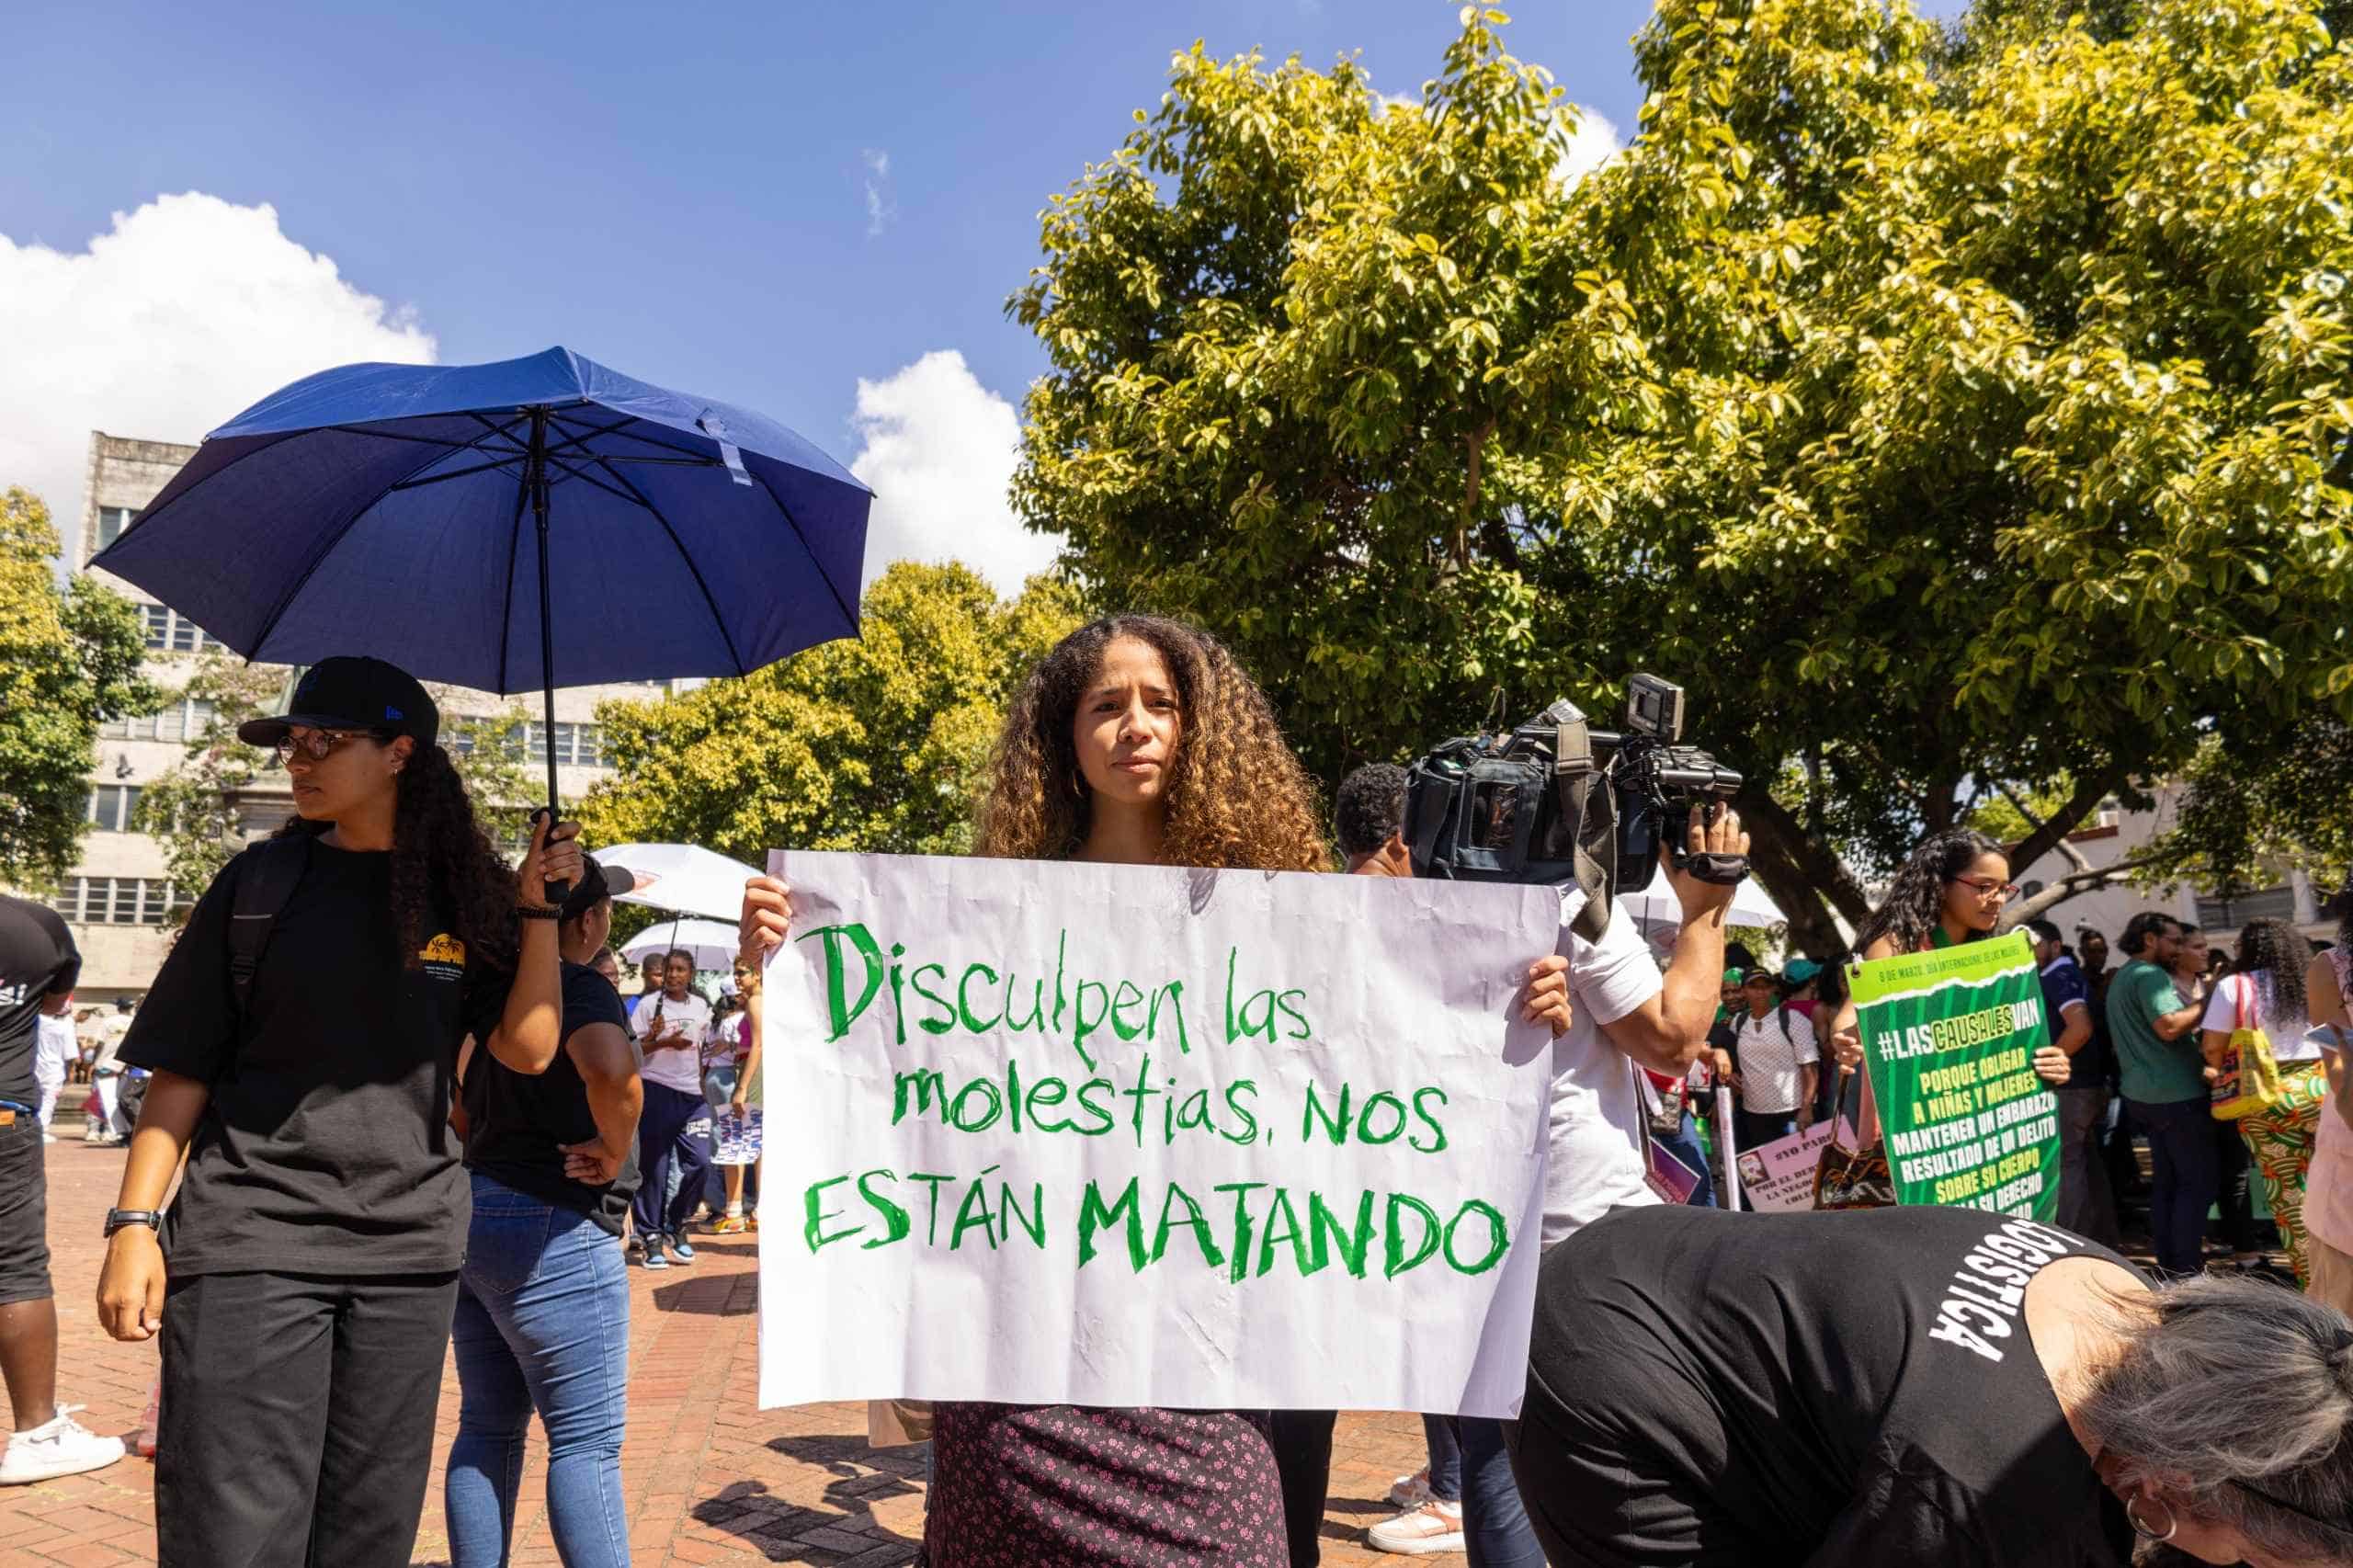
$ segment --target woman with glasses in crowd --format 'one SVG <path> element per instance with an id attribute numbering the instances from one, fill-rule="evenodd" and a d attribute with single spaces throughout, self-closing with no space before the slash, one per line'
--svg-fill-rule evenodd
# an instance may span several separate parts
<path id="1" fill-rule="evenodd" d="M 1989 936 L 1998 930 L 2005 907 L 2017 895 L 2006 854 L 1999 845 L 1972 829 L 1952 829 L 1923 840 L 1898 871 L 1884 899 L 1857 934 L 1856 948 L 1862 960 L 1942 949 Z M 1830 1034 L 1835 1055 L 1842 1071 L 1860 1068 L 1864 1062 L 1856 1004 L 1849 998 L 1838 1005 Z M 2066 1084 L 2071 1074 L 2068 1055 L 2046 1041 L 2032 1056 L 2033 1070 L 2053 1087 Z M 1877 1135 L 1876 1105 L 1865 1078 L 1861 1135 L 1866 1143 Z"/>
<path id="2" fill-rule="evenodd" d="M 519 871 L 511 869 L 483 831 L 438 733 L 436 706 L 414 677 L 374 658 L 331 658 L 306 671 L 285 714 L 244 723 L 239 738 L 282 756 L 297 814 L 274 839 L 244 850 L 212 881 L 169 953 L 119 1054 L 153 1074 L 121 1181 L 97 1296 L 102 1324 L 119 1340 L 163 1339 L 155 1506 L 159 1562 L 170 1568 L 393 1567 L 408 1563 L 424 1498 L 470 1210 L 468 1182 L 449 1118 L 459 1044 L 468 1036 L 517 1074 L 543 1073 L 560 1048 L 557 910 L 546 892 L 583 874 L 572 825 L 539 824 Z M 267 922 L 257 956 L 232 926 Z M 187 1166 L 168 1215 L 158 1214 L 186 1152 Z M 250 909 L 267 887 L 278 908 Z"/>
<path id="3" fill-rule="evenodd" d="M 1332 867 L 1312 785 L 1281 735 L 1267 699 L 1222 644 L 1193 627 L 1157 618 L 1125 616 L 1098 620 L 1067 636 L 1029 676 L 1006 717 L 977 817 L 976 852 L 988 858 L 1321 872 Z M 1074 1568 L 1114 1562 L 1138 1568 L 1281 1568 L 1288 1561 L 1283 1502 L 1266 1412 L 942 1403 L 935 1411 L 935 1477 L 926 1530 L 928 1568 Z M 784 885 L 765 877 L 750 884 L 744 914 L 745 958 L 757 960 L 786 939 L 790 908 Z M 1566 1001 L 1566 980 L 1550 970 L 1527 996 L 1531 1017 Z"/>

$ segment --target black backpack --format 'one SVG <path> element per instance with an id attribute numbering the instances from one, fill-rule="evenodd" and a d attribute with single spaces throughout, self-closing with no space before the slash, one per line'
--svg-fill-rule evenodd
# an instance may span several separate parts
<path id="1" fill-rule="evenodd" d="M 233 900 L 228 940 L 230 975 L 233 996 L 241 1025 L 248 1011 L 249 994 L 258 966 L 276 924 L 306 868 L 312 834 L 303 833 L 264 840 L 250 852 L 249 863 L 242 869 Z"/>

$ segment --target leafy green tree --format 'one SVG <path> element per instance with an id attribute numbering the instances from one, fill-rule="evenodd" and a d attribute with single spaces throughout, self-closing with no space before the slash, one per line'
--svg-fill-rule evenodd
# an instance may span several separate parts
<path id="1" fill-rule="evenodd" d="M 1007 699 L 1039 657 L 1079 622 L 1074 595 L 1051 579 L 1034 579 L 1020 597 L 1006 604 L 969 568 L 901 563 L 891 567 L 866 590 L 860 638 L 823 644 L 742 678 L 726 679 L 653 702 L 608 702 L 598 712 L 613 772 L 581 802 L 585 836 L 591 845 L 634 841 L 694 843 L 760 866 L 769 847 L 948 854 L 968 846 L 972 797 Z"/>
<path id="2" fill-rule="evenodd" d="M 2020 865 L 2051 848 L 2111 793 L 2137 802 L 2214 736 L 2245 760 L 2314 713 L 2353 719 L 2348 350 L 2343 278 L 2353 269 L 2353 206 L 2336 197 L 2353 142 L 2353 62 L 2300 0 L 2154 0 L 2083 21 L 2035 4 L 2004 6 L 1961 47 L 1903 5 L 1873 0 L 1664 0 L 1636 46 L 1648 98 L 1636 142 L 1570 189 L 1552 175 L 1560 102 L 1544 77 L 1501 52 L 1498 13 L 1472 8 L 1418 110 L 1376 113 L 1358 72 L 1179 56 L 1162 108 L 1044 215 L 1045 263 L 1012 304 L 1054 361 L 1033 392 L 1017 498 L 1034 524 L 1068 532 L 1071 564 L 1104 599 L 1189 613 L 1232 638 L 1284 705 L 1291 733 L 1325 773 L 1465 729 L 1497 685 L 1525 711 L 1562 689 L 1600 712 L 1624 675 L 1647 666 L 1689 687 L 1694 733 L 1743 771 L 1758 869 L 1804 949 L 1824 954 L 1868 908 L 1859 880 L 1990 800 L 2057 798 L 2014 846 Z"/>
<path id="3" fill-rule="evenodd" d="M 0 494 L 0 882 L 42 887 L 52 883 L 75 861 L 85 824 L 95 744 L 101 723 L 151 708 L 154 695 L 141 676 L 143 635 L 135 606 L 94 580 L 78 577 L 61 594 L 51 564 L 61 545 L 45 504 L 27 491 L 14 486 Z"/>

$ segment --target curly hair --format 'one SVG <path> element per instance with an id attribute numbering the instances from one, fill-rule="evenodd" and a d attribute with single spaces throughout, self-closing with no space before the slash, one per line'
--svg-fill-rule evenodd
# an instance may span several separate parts
<path id="1" fill-rule="evenodd" d="M 1065 637 L 1031 673 L 1010 706 L 989 762 L 976 815 L 975 854 L 1006 858 L 1064 858 L 1077 851 L 1091 824 L 1091 794 L 1080 769 L 1073 733 L 1079 700 L 1100 669 L 1105 649 L 1120 637 L 1141 640 L 1161 654 L 1176 684 L 1181 728 L 1166 787 L 1162 860 L 1166 864 L 1219 869 L 1324 870 L 1331 868 L 1313 786 L 1285 741 L 1265 694 L 1220 642 L 1195 627 L 1163 618 L 1126 615 L 1097 619 Z"/>
<path id="2" fill-rule="evenodd" d="M 423 948 L 436 931 L 447 929 L 465 945 L 471 960 L 477 957 L 492 971 L 512 971 L 518 950 L 514 915 L 518 886 L 516 875 L 483 831 L 463 784 L 446 751 L 437 744 L 416 746 L 394 779 L 396 801 L 391 866 L 391 895 L 396 939 L 408 969 L 421 966 Z M 324 833 L 332 824 L 295 817 L 279 829 L 278 836 Z M 389 744 L 396 732 L 378 729 L 368 733 L 378 744 Z"/>
<path id="3" fill-rule="evenodd" d="M 1345 856 L 1370 855 L 1403 829 L 1408 784 L 1406 769 L 1394 764 L 1377 763 L 1361 766 L 1345 777 L 1336 793 L 1334 812 L 1338 846 Z"/>
<path id="4" fill-rule="evenodd" d="M 2235 973 L 2268 975 L 2268 981 L 2258 983 L 2268 994 L 2268 1017 L 2302 1023 L 2308 1016 L 2304 980 L 2312 945 L 2290 923 L 2275 918 L 2257 918 L 2245 923 L 2239 935 Z"/>
<path id="5" fill-rule="evenodd" d="M 1884 898 L 1856 936 L 1853 946 L 1859 955 L 1881 936 L 1892 937 L 1897 953 L 1912 953 L 1927 946 L 1940 920 L 1945 885 L 1963 874 L 1981 855 L 2005 853 L 2002 846 L 1974 830 L 1956 828 L 1930 836 L 1918 845 L 1893 879 Z"/>

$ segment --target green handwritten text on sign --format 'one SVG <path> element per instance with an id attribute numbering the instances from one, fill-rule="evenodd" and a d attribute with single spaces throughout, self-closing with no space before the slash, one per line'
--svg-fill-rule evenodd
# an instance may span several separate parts
<path id="1" fill-rule="evenodd" d="M 1864 962 L 1853 971 L 1853 994 L 1899 1202 L 1970 1207 L 2050 1222 L 2056 1214 L 2060 1165 L 2057 1098 L 2032 1068 L 2033 1052 L 2050 1040 L 2037 971 L 2026 934 L 2015 931 L 2005 937 Z"/>
<path id="2" fill-rule="evenodd" d="M 1317 875 L 793 852 L 773 865 L 793 890 L 790 936 L 767 965 L 762 1009 L 765 1130 L 761 1290 L 763 1404 L 880 1397 L 1203 1408 L 1386 1408 L 1511 1415 L 1523 1391 L 1543 1196 L 1551 1036 L 1519 1016 L 1529 965 L 1558 948 L 1564 909 L 1552 890 Z"/>

